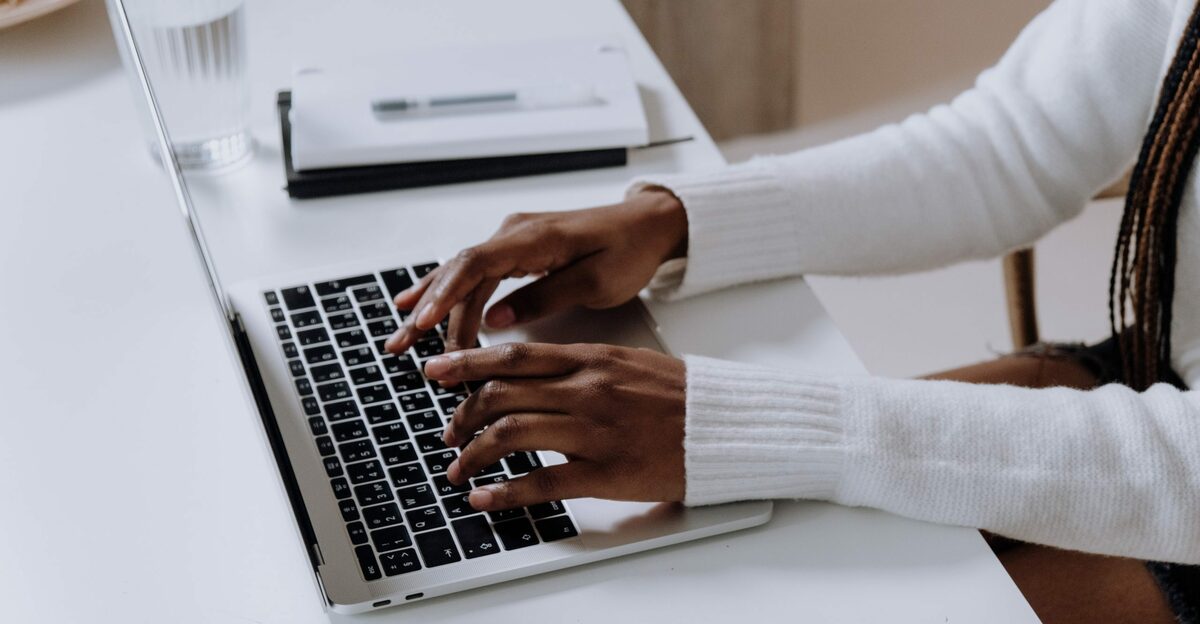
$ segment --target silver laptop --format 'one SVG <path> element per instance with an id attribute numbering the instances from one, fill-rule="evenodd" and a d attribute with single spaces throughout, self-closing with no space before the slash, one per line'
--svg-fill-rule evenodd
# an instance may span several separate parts
<path id="1" fill-rule="evenodd" d="M 331 610 L 353 614 L 407 603 L 766 523 L 773 507 L 768 501 L 690 509 L 674 504 L 626 503 L 588 499 L 557 501 L 499 512 L 477 513 L 466 501 L 467 488 L 448 483 L 444 472 L 458 452 L 441 444 L 441 432 L 457 404 L 473 389 L 469 385 L 447 389 L 428 382 L 422 375 L 422 361 L 442 352 L 441 327 L 429 333 L 402 356 L 387 354 L 381 345 L 405 317 L 390 303 L 393 296 L 437 265 L 429 259 L 403 256 L 222 287 L 186 186 L 120 0 L 118 18 L 157 132 L 160 152 L 228 330 L 259 412 L 316 579 Z M 486 341 L 600 342 L 665 350 L 644 308 L 638 301 L 605 312 L 577 311 L 508 334 L 484 336 Z M 519 477 L 566 459 L 556 453 L 532 452 L 508 456 L 471 480 L 475 485 Z"/>

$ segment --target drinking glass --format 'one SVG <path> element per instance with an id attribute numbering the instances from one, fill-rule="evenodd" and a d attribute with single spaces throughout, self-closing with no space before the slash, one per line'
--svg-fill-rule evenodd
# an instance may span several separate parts
<path id="1" fill-rule="evenodd" d="M 243 160 L 251 154 L 254 145 L 248 130 L 249 96 L 246 67 L 244 15 L 244 0 L 124 0 L 136 42 L 169 133 L 175 155 L 182 167 L 195 168 L 223 167 Z M 124 42 L 115 12 L 116 0 L 108 0 L 110 15 L 120 45 Z M 129 51 L 121 45 L 126 71 L 136 83 L 136 74 L 129 65 Z"/>

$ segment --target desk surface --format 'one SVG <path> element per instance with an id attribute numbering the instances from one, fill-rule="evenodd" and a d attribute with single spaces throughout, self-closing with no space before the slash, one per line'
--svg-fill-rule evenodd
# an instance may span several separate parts
<path id="1" fill-rule="evenodd" d="M 146 154 L 129 87 L 120 70 L 100 0 L 86 0 L 77 7 L 0 36 L 0 138 L 0 282 L 6 289 L 0 320 L 0 383 L 7 429 L 0 443 L 0 617 L 13 622 L 325 622 L 324 614 L 252 411 L 165 179 Z M 648 108 L 654 138 L 696 135 L 695 142 L 638 153 L 628 168 L 296 203 L 283 194 L 270 92 L 287 85 L 291 54 L 337 54 L 348 39 L 336 36 L 342 3 L 315 2 L 280 24 L 284 0 L 250 2 L 251 61 L 258 154 L 249 166 L 221 176 L 191 176 L 220 269 L 226 281 L 380 254 L 414 242 L 410 231 L 442 231 L 431 250 L 444 253 L 488 235 L 507 211 L 570 208 L 613 201 L 634 173 L 718 166 L 720 155 L 616 0 L 358 2 L 380 17 L 355 24 L 355 43 L 389 37 L 416 45 L 463 38 L 501 40 L 586 33 L 617 34 L 627 42 Z M 944 622 L 1035 622 L 1035 617 L 975 531 L 919 523 L 876 512 L 809 503 L 781 503 L 772 522 L 760 528 L 346 620 L 469 622 L 517 622 L 540 614 L 552 621 L 731 621 L 755 608 L 762 620 Z M 673 349 L 752 362 L 848 371 L 861 366 L 802 280 L 790 280 L 743 288 L 653 309 Z M 214 201 L 233 192 L 245 202 Z"/>

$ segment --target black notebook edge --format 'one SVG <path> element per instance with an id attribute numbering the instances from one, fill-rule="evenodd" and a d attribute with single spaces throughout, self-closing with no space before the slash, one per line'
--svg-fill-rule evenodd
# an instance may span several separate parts
<path id="1" fill-rule="evenodd" d="M 277 106 L 280 122 L 287 194 L 293 198 L 312 198 L 439 185 L 599 168 L 623 166 L 628 163 L 628 148 L 622 148 L 421 162 L 295 171 L 291 154 L 291 128 L 290 124 L 291 92 L 285 90 L 277 92 Z"/>

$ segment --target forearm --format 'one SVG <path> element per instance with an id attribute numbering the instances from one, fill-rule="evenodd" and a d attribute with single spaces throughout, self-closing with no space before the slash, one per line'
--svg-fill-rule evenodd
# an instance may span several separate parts
<path id="1" fill-rule="evenodd" d="M 685 443 L 688 504 L 706 504 L 746 498 L 802 498 L 873 507 L 922 520 L 981 528 L 1024 540 L 1098 553 L 1171 561 L 1200 562 L 1200 397 L 1160 385 L 1141 395 L 1115 385 L 1087 392 L 1059 388 L 1039 390 L 938 381 L 900 381 L 866 377 L 838 377 L 763 369 L 688 357 L 688 387 Z"/>

